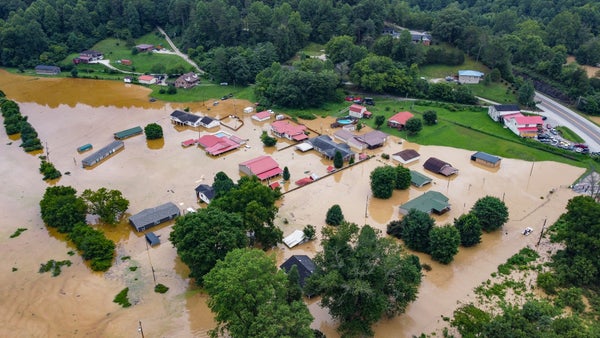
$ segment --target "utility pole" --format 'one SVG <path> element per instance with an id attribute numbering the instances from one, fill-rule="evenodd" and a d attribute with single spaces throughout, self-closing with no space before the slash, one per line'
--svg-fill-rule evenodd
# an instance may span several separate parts
<path id="1" fill-rule="evenodd" d="M 138 331 L 141 335 L 142 338 L 144 338 L 144 335 L 142 326 L 141 319 L 139 322 Z"/>
<path id="2" fill-rule="evenodd" d="M 547 217 L 544 221 L 542 228 L 540 232 L 540 235 L 538 241 L 536 245 L 536 247 L 539 246 L 540 243 L 544 232 L 547 219 Z"/>

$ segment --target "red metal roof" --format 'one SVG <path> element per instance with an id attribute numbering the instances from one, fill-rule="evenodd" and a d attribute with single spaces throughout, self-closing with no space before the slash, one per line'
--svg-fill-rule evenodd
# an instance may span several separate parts
<path id="1" fill-rule="evenodd" d="M 306 177 L 296 181 L 295 183 L 300 186 L 303 186 L 312 182 L 313 182 L 313 179 L 310 177 Z"/>
<path id="2" fill-rule="evenodd" d="M 270 119 L 271 115 L 271 113 L 267 111 L 262 111 L 257 113 L 253 116 L 257 119 L 261 120 L 266 119 Z"/>
<path id="3" fill-rule="evenodd" d="M 513 117 L 519 126 L 520 125 L 530 125 L 535 124 L 533 125 L 543 124 L 543 120 L 542 120 L 541 116 L 526 116 L 520 115 L 522 116 L 515 116 Z"/>
<path id="4" fill-rule="evenodd" d="M 415 116 L 411 113 L 406 111 L 404 112 L 400 112 L 396 114 L 389 118 L 389 121 L 395 122 L 402 125 L 405 125 L 408 119 L 409 119 Z"/>
<path id="5" fill-rule="evenodd" d="M 182 146 L 186 147 L 194 145 L 198 142 L 197 141 L 196 139 L 188 139 L 190 140 L 186 140 L 181 143 L 182 145 Z"/>
<path id="6" fill-rule="evenodd" d="M 279 167 L 278 163 L 269 156 L 263 155 L 248 161 L 244 162 L 240 164 L 249 168 L 251 172 L 259 178 L 259 179 L 264 180 L 281 174 L 282 170 Z"/>
<path id="7" fill-rule="evenodd" d="M 306 126 L 302 125 L 291 124 L 290 122 L 283 120 L 279 121 L 276 121 L 271 124 L 272 129 L 277 133 L 292 136 L 300 134 L 304 134 L 305 129 L 306 131 Z"/>
<path id="8" fill-rule="evenodd" d="M 359 113 L 366 109 L 367 108 L 363 106 L 358 104 L 352 104 L 349 108 L 350 111 L 357 112 Z"/>

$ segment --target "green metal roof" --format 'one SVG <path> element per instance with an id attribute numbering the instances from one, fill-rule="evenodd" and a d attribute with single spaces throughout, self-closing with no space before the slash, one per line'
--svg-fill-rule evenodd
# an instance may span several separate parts
<path id="1" fill-rule="evenodd" d="M 427 213 L 431 213 L 433 211 L 437 212 L 441 212 L 445 209 L 450 207 L 447 197 L 440 193 L 435 191 L 428 191 L 420 196 L 400 206 L 400 212 L 403 214 L 407 214 L 410 209 L 416 209 Z"/>
<path id="2" fill-rule="evenodd" d="M 143 129 L 139 126 L 137 126 L 129 129 L 114 133 L 114 137 L 117 139 L 123 139 L 136 135 L 143 133 Z"/>
<path id="3" fill-rule="evenodd" d="M 431 182 L 433 180 L 432 179 L 416 171 L 412 170 L 410 171 L 411 177 L 411 182 L 414 186 L 421 187 Z"/>

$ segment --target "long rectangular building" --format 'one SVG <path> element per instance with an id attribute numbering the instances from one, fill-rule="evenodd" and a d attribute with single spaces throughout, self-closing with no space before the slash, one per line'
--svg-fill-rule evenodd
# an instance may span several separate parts
<path id="1" fill-rule="evenodd" d="M 146 230 L 152 227 L 173 219 L 180 215 L 180 211 L 176 204 L 170 202 L 165 203 L 156 207 L 145 209 L 138 213 L 129 217 L 129 221 L 136 229 L 139 232 Z"/>
<path id="2" fill-rule="evenodd" d="M 124 148 L 124 142 L 120 141 L 113 141 L 108 145 L 95 152 L 81 161 L 84 168 L 92 166 L 97 163 L 101 161 L 117 151 Z"/>

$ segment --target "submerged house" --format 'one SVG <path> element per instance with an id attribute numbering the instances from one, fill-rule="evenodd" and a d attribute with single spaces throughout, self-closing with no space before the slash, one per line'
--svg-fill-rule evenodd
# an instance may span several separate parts
<path id="1" fill-rule="evenodd" d="M 283 171 L 272 157 L 265 155 L 243 162 L 239 164 L 239 170 L 245 174 L 249 176 L 256 176 L 262 181 L 281 175 Z"/>
<path id="2" fill-rule="evenodd" d="M 287 260 L 279 266 L 287 273 L 291 270 L 294 265 L 296 266 L 299 274 L 299 282 L 302 287 L 304 287 L 307 278 L 311 276 L 315 272 L 316 267 L 313 261 L 306 255 L 294 255 Z"/>
<path id="3" fill-rule="evenodd" d="M 415 209 L 424 212 L 428 214 L 434 213 L 440 215 L 450 210 L 450 205 L 448 202 L 448 198 L 442 194 L 436 191 L 429 191 L 416 198 L 400 206 L 400 213 L 404 215 L 408 214 L 411 209 Z"/>
<path id="4" fill-rule="evenodd" d="M 431 157 L 423 164 L 424 168 L 435 173 L 440 174 L 446 176 L 450 176 L 458 173 L 458 170 L 448 163 L 434 157 Z"/>
<path id="5" fill-rule="evenodd" d="M 473 154 L 472 154 L 470 158 L 472 162 L 473 161 L 489 167 L 499 167 L 501 163 L 501 158 L 493 155 L 488 154 L 484 152 L 477 152 Z"/>
<path id="6" fill-rule="evenodd" d="M 210 204 L 211 200 L 215 197 L 215 192 L 212 186 L 205 184 L 201 184 L 195 188 L 196 196 L 198 201 L 201 201 L 207 203 L 205 204 Z"/>
<path id="7" fill-rule="evenodd" d="M 202 118 L 201 116 L 178 110 L 176 110 L 171 113 L 170 118 L 173 123 L 178 124 L 185 125 L 193 127 L 198 127 Z"/>
<path id="8" fill-rule="evenodd" d="M 347 161 L 356 154 L 351 149 L 347 144 L 339 143 L 334 142 L 328 135 L 321 135 L 316 137 L 309 140 L 314 149 L 320 153 L 325 157 L 329 159 L 333 159 L 336 152 L 340 152 L 344 161 Z"/>
<path id="9" fill-rule="evenodd" d="M 404 165 L 407 164 L 417 161 L 420 159 L 420 155 L 416 150 L 412 149 L 405 149 L 392 155 L 392 159 L 397 161 Z"/>
<path id="10" fill-rule="evenodd" d="M 83 167 L 90 167 L 106 158 L 112 154 L 123 148 L 124 148 L 124 142 L 120 141 L 113 141 L 108 145 L 100 149 L 89 156 L 85 158 L 81 161 Z"/>
<path id="11" fill-rule="evenodd" d="M 286 120 L 279 120 L 271 123 L 271 129 L 274 135 L 281 138 L 286 138 L 290 140 L 297 141 L 301 141 L 309 138 L 308 137 L 305 132 L 306 132 L 307 127 L 303 125 L 299 125 L 291 123 Z"/>
<path id="12" fill-rule="evenodd" d="M 129 217 L 129 221 L 132 226 L 139 232 L 143 231 L 155 226 L 173 219 L 180 215 L 180 210 L 175 204 L 171 202 L 166 203 L 158 206 L 157 207 L 145 209 L 138 213 Z"/>
<path id="13" fill-rule="evenodd" d="M 410 170 L 411 180 L 411 184 L 416 187 L 422 187 L 432 182 L 431 178 L 416 171 L 412 170 Z"/>

